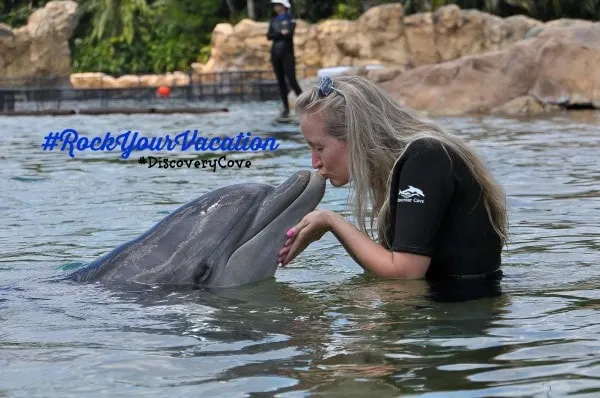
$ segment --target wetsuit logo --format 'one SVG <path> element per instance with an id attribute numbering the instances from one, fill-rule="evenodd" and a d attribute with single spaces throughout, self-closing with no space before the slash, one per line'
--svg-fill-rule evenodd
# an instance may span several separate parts
<path id="1" fill-rule="evenodd" d="M 425 195 L 421 189 L 409 185 L 407 189 L 398 191 L 401 198 L 398 198 L 398 202 L 405 202 L 424 203 Z"/>

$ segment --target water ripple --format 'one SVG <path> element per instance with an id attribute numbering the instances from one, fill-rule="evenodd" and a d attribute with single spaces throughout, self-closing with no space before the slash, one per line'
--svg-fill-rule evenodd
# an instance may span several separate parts
<path id="1" fill-rule="evenodd" d="M 229 113 L 198 115 L 130 115 L 0 118 L 3 133 L 0 158 L 0 219 L 4 227 L 0 231 L 0 380 L 0 395 L 21 396 L 141 395 L 220 396 L 272 395 L 294 397 L 311 395 L 459 397 L 600 395 L 600 281 L 595 270 L 600 263 L 600 190 L 598 112 L 565 113 L 538 119 L 487 117 L 438 119 L 474 145 L 507 191 L 512 239 L 503 255 L 505 277 L 497 295 L 464 302 L 451 302 L 436 294 L 424 281 L 382 281 L 364 274 L 329 233 L 308 248 L 293 264 L 279 270 L 276 279 L 230 292 L 146 288 L 116 292 L 99 285 L 80 285 L 54 279 L 144 232 L 176 208 L 220 185 L 246 182 L 278 184 L 299 168 L 310 169 L 310 154 L 296 126 L 280 128 L 269 123 L 277 103 L 231 105 Z M 273 153 L 227 154 L 252 161 L 252 168 L 242 170 L 148 169 L 137 164 L 138 153 L 125 160 L 117 153 L 79 153 L 73 158 L 64 152 L 40 150 L 45 133 L 71 127 L 88 136 L 132 130 L 151 135 L 197 129 L 207 135 L 233 136 L 247 130 L 258 136 L 276 136 L 281 148 Z M 352 220 L 346 201 L 348 190 L 328 188 L 320 208 L 333 210 Z M 193 156 L 180 153 L 143 153 L 176 158 Z M 213 154 L 196 154 L 200 160 Z"/>

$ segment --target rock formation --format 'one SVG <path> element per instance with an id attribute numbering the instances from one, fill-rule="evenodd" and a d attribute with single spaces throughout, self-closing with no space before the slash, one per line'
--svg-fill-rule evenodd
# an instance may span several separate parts
<path id="1" fill-rule="evenodd" d="M 543 29 L 533 32 L 530 37 L 502 50 L 467 56 L 454 60 L 437 64 L 426 65 L 398 74 L 380 84 L 400 102 L 419 110 L 438 115 L 454 115 L 470 113 L 537 114 L 558 109 L 582 107 L 589 108 L 600 108 L 600 23 L 573 21 L 556 21 Z"/>
<path id="2" fill-rule="evenodd" d="M 83 73 L 75 73 L 70 75 L 70 81 L 73 87 L 85 89 L 110 88 L 150 87 L 169 86 L 185 86 L 190 84 L 190 76 L 182 72 L 177 72 L 162 74 L 134 75 L 124 75 L 117 78 L 100 72 L 87 72 Z"/>
<path id="3" fill-rule="evenodd" d="M 10 37 L 14 36 L 12 29 L 9 25 L 2 23 L 0 23 L 0 37 L 5 36 L 10 36 Z"/>
<path id="4" fill-rule="evenodd" d="M 456 5 L 445 6 L 432 13 L 428 12 L 405 16 L 403 7 L 399 2 L 371 8 L 355 21 L 339 20 L 327 20 L 314 25 L 298 20 L 294 38 L 297 63 L 300 67 L 317 68 L 345 65 L 358 66 L 370 64 L 383 64 L 387 66 L 401 66 L 408 62 L 416 66 L 455 59 L 462 56 L 502 49 L 525 37 L 532 28 L 543 26 L 541 22 L 522 16 L 509 17 L 505 19 L 475 10 L 462 10 Z M 211 46 L 211 57 L 205 65 L 196 63 L 191 66 L 198 72 L 209 72 L 225 70 L 247 70 L 270 69 L 269 56 L 270 43 L 266 38 L 268 23 L 245 19 L 234 26 L 223 23 L 216 26 L 213 32 Z"/>
<path id="5" fill-rule="evenodd" d="M 0 35 L 0 79 L 5 80 L 15 79 L 16 84 L 23 80 L 39 77 L 67 77 L 71 71 L 71 59 L 68 41 L 77 25 L 79 18 L 77 11 L 77 3 L 70 0 L 58 0 L 47 3 L 44 8 L 37 9 L 30 15 L 27 25 L 17 28 L 12 28 L 12 35 Z"/>
<path id="6" fill-rule="evenodd" d="M 298 68 L 308 68 L 313 76 L 317 69 L 343 65 L 355 67 L 346 73 L 359 73 L 380 84 L 401 102 L 419 110 L 434 114 L 452 115 L 485 112 L 517 114 L 529 114 L 574 107 L 600 107 L 600 75 L 597 68 L 600 63 L 600 24 L 579 20 L 558 20 L 545 23 L 522 16 L 503 18 L 475 10 L 462 10 L 456 5 L 445 6 L 432 13 L 422 13 L 406 16 L 400 2 L 371 8 L 355 21 L 327 20 L 314 25 L 298 20 L 294 41 Z M 25 26 L 16 29 L 0 24 L 0 78 L 51 76 L 68 77 L 71 71 L 68 41 L 78 22 L 77 3 L 70 0 L 57 0 L 34 12 Z M 200 79 L 210 83 L 212 72 L 260 70 L 270 72 L 270 43 L 266 37 L 268 23 L 245 19 L 234 26 L 224 23 L 215 26 L 212 37 L 211 56 L 206 64 L 193 63 L 192 68 L 204 76 L 177 72 L 160 75 L 128 75 L 117 78 L 100 73 L 79 73 L 70 75 L 70 83 L 77 88 L 121 88 L 141 86 L 181 86 Z M 387 68 L 366 71 L 362 65 L 383 64 Z M 236 79 L 232 74 L 225 79 Z"/>

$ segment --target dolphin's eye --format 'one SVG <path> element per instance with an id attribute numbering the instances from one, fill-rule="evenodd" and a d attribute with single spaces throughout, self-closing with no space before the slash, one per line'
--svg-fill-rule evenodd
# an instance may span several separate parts
<path id="1" fill-rule="evenodd" d="M 205 282 L 208 278 L 210 275 L 210 267 L 204 262 L 202 262 L 197 268 L 194 277 L 194 283 L 197 284 L 201 284 Z"/>

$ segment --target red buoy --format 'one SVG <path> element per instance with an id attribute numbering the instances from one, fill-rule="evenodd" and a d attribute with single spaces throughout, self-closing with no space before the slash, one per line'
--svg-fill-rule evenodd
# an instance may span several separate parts
<path id="1" fill-rule="evenodd" d="M 164 85 L 157 88 L 157 95 L 160 97 L 166 97 L 170 96 L 171 91 L 169 87 Z"/>

